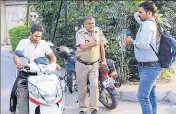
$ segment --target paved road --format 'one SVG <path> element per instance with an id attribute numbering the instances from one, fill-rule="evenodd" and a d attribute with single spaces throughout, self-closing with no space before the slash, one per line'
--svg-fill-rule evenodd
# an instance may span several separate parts
<path id="1" fill-rule="evenodd" d="M 140 106 L 138 102 L 134 102 L 120 101 L 118 107 L 116 109 L 112 110 L 107 110 L 104 106 L 100 104 L 100 110 L 101 114 L 142 114 L 141 111 Z M 70 98 L 68 103 L 68 100 L 66 103 L 66 114 L 78 114 L 78 103 L 75 103 L 76 100 L 72 98 L 75 97 L 75 98 L 77 97 L 76 93 L 72 95 L 70 94 L 67 95 L 67 98 Z M 164 103 L 160 103 L 159 106 L 158 114 L 175 114 L 176 110 L 176 106 Z M 91 112 L 87 113 L 90 114 L 90 113 Z"/>
<path id="2" fill-rule="evenodd" d="M 9 52 L 2 50 L 1 53 L 1 114 L 10 114 L 9 110 L 8 112 L 9 103 L 9 99 L 11 88 L 15 78 L 15 68 L 14 64 L 12 60 L 12 55 L 9 54 Z M 129 102 L 121 101 L 120 100 L 119 105 L 116 109 L 110 111 L 105 108 L 100 104 L 100 112 L 103 114 L 141 114 L 141 112 L 139 104 L 136 102 Z M 76 93 L 72 94 L 67 93 L 66 98 L 66 111 L 65 109 L 66 114 L 77 114 L 78 112 L 78 103 L 74 103 L 77 101 L 77 95 Z M 175 114 L 176 110 L 176 106 L 168 104 L 160 103 L 159 106 L 159 113 L 157 114 Z"/>
<path id="3" fill-rule="evenodd" d="M 9 52 L 3 51 L 1 51 L 1 113 L 4 114 L 8 114 L 9 98 L 10 93 L 12 85 L 15 79 L 15 68 L 14 64 L 12 60 L 12 56 L 9 56 Z"/>

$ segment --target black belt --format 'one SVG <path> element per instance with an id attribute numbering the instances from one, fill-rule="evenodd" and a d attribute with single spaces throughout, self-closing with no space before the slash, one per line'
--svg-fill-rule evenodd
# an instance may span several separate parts
<path id="1" fill-rule="evenodd" d="M 85 65 L 92 65 L 98 61 L 98 60 L 94 62 L 86 62 L 82 60 L 78 57 L 77 56 L 77 61 Z"/>
<path id="2" fill-rule="evenodd" d="M 160 62 L 158 61 L 152 61 L 150 62 L 138 62 L 138 65 L 141 66 L 152 66 L 154 64 L 158 64 Z"/>

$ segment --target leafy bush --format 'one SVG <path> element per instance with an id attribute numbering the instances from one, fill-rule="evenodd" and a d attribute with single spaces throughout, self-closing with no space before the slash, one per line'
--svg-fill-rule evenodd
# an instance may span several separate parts
<path id="1" fill-rule="evenodd" d="M 161 78 L 171 78 L 175 73 L 174 68 L 169 68 L 171 69 L 162 69 L 161 76 Z"/>
<path id="2" fill-rule="evenodd" d="M 15 50 L 20 40 L 25 38 L 29 37 L 30 33 L 30 27 L 26 26 L 16 26 L 14 27 L 10 29 L 9 28 L 8 34 L 9 32 L 10 39 L 12 50 Z"/>

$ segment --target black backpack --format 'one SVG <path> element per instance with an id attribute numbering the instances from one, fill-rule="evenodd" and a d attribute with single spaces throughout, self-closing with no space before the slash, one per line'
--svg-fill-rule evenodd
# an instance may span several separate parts
<path id="1" fill-rule="evenodd" d="M 176 59 L 176 41 L 171 34 L 164 30 L 162 31 L 161 25 L 158 22 L 157 27 L 159 32 L 161 36 L 159 46 L 158 53 L 155 51 L 151 44 L 150 45 L 157 56 L 159 60 L 159 62 L 161 66 L 161 68 L 170 68 L 170 67 L 172 64 Z"/>

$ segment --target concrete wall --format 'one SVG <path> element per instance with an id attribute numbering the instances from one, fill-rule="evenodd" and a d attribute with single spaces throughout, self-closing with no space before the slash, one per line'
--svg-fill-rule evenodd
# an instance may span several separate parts
<path id="1" fill-rule="evenodd" d="M 5 1 L 1 1 L 1 45 L 2 45 L 6 44 L 7 40 L 7 38 L 6 40 L 7 36 L 6 31 L 7 33 L 6 26 L 6 14 Z"/>

